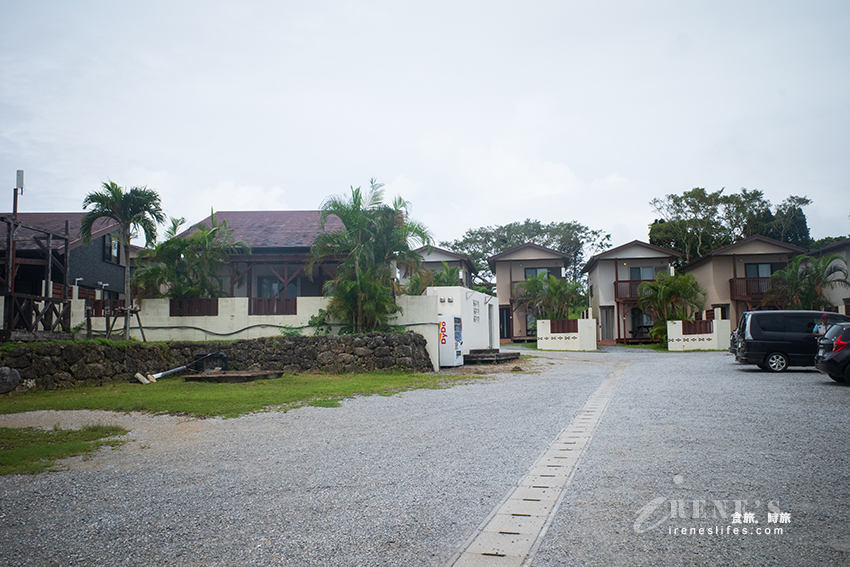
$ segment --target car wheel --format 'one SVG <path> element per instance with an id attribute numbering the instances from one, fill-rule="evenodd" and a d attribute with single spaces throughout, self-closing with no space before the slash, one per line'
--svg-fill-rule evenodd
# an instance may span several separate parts
<path id="1" fill-rule="evenodd" d="M 776 352 L 768 355 L 765 362 L 769 370 L 775 372 L 781 372 L 787 369 L 788 365 L 788 361 L 787 356 L 781 353 Z"/>

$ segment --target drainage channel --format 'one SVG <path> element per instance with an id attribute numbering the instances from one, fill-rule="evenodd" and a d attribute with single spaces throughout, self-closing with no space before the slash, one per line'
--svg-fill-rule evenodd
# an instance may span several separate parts
<path id="1" fill-rule="evenodd" d="M 455 555 L 447 567 L 518 567 L 530 564 L 546 532 L 560 505 L 564 491 L 572 476 L 578 461 L 589 441 L 628 364 L 621 361 L 605 379 L 568 424 L 513 490 L 491 514 L 467 542 L 462 551 Z"/>

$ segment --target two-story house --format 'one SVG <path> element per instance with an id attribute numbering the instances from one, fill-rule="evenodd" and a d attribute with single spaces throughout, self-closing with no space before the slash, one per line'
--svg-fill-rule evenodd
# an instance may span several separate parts
<path id="1" fill-rule="evenodd" d="M 717 249 L 695 260 L 682 268 L 682 272 L 693 274 L 706 291 L 706 308 L 721 308 L 722 319 L 731 319 L 734 326 L 743 312 L 759 308 L 763 299 L 771 284 L 771 276 L 776 272 L 786 267 L 794 256 L 806 252 L 803 248 L 762 236 L 756 235 Z"/>
<path id="2" fill-rule="evenodd" d="M 516 287 L 519 283 L 536 276 L 546 273 L 562 279 L 570 257 L 568 254 L 532 243 L 526 243 L 487 258 L 488 264 L 496 279 L 497 294 L 499 305 L 499 323 L 500 341 L 525 341 L 535 336 L 534 327 L 535 318 L 529 311 Z"/>
<path id="3" fill-rule="evenodd" d="M 443 271 L 447 265 L 450 269 L 456 268 L 459 270 L 458 285 L 472 289 L 472 277 L 477 271 L 474 265 L 467 255 L 454 252 L 433 246 L 429 247 L 425 246 L 415 250 L 422 258 L 422 262 L 421 267 L 432 272 Z M 410 274 L 405 272 L 400 274 L 400 283 L 405 286 L 410 278 Z"/>
<path id="4" fill-rule="evenodd" d="M 638 287 L 643 281 L 654 280 L 659 272 L 670 270 L 673 263 L 681 256 L 679 252 L 636 240 L 594 255 L 581 270 L 587 275 L 589 303 L 592 315 L 598 322 L 598 340 L 600 344 L 646 340 L 653 323 L 653 318 L 638 307 Z"/>

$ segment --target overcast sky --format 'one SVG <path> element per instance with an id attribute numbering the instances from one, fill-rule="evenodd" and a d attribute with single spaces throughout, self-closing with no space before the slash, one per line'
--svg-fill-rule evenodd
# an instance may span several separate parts
<path id="1" fill-rule="evenodd" d="M 26 191 L 19 204 L 20 211 L 80 211 L 83 197 L 109 178 L 122 186 L 147 186 L 158 191 L 167 214 L 196 222 L 215 210 L 318 209 L 325 198 L 376 179 L 387 184 L 388 198 L 398 194 L 411 202 L 413 217 L 429 226 L 438 241 L 459 238 L 467 229 L 522 220 L 576 221 L 611 233 L 613 245 L 647 237 L 652 198 L 693 188 L 760 189 L 775 204 L 791 194 L 809 196 L 815 203 L 806 209 L 813 238 L 850 234 L 850 32 L 850 1 L 717 1 L 388 2 L 26 1 L 3 0 L 0 18 L 0 180 L 6 179 L 5 210 L 11 210 L 16 169 L 25 169 Z"/>

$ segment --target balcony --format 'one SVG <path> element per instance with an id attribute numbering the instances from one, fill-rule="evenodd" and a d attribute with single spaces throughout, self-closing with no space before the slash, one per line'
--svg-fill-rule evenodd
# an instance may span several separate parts
<path id="1" fill-rule="evenodd" d="M 635 302 L 641 297 L 638 293 L 638 286 L 645 281 L 653 281 L 651 280 L 624 280 L 622 281 L 615 282 L 615 300 L 623 302 Z"/>
<path id="2" fill-rule="evenodd" d="M 753 301 L 758 301 L 762 299 L 771 286 L 771 277 L 754 277 L 752 278 L 734 278 L 730 279 L 730 300 Z"/>

